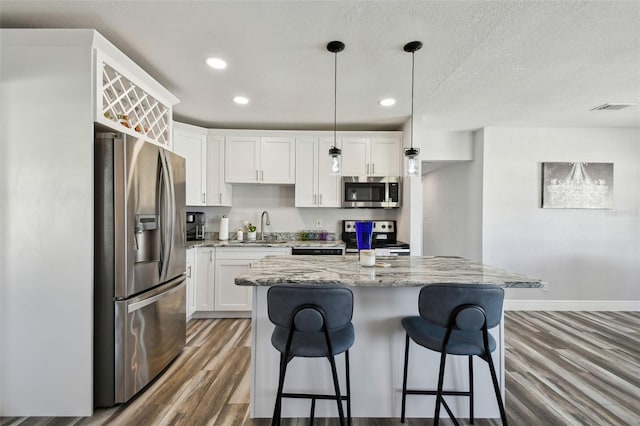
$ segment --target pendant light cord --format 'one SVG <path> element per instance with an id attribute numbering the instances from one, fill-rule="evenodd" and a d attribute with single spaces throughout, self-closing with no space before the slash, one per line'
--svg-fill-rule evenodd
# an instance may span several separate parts
<path id="1" fill-rule="evenodd" d="M 337 55 L 338 51 L 334 52 L 334 143 L 333 145 L 336 149 L 337 131 L 337 76 Z"/>
<path id="2" fill-rule="evenodd" d="M 415 52 L 416 51 L 412 52 L 412 68 L 411 101 L 411 140 L 410 145 L 411 143 L 411 147 L 413 150 L 413 139 L 414 117 L 414 80 L 415 58 Z"/>

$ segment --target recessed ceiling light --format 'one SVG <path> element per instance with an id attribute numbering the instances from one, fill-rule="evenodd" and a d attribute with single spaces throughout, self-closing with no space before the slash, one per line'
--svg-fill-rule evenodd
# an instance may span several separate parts
<path id="1" fill-rule="evenodd" d="M 382 106 L 391 106 L 395 105 L 396 101 L 395 99 L 391 98 L 386 98 L 381 100 L 380 99 L 379 104 Z"/>
<path id="2" fill-rule="evenodd" d="M 224 69 L 227 67 L 227 63 L 223 60 L 218 58 L 211 57 L 206 60 L 207 65 L 215 69 Z"/>
<path id="3" fill-rule="evenodd" d="M 243 96 L 237 96 L 233 98 L 233 100 L 235 103 L 244 105 L 249 103 L 249 99 Z"/>

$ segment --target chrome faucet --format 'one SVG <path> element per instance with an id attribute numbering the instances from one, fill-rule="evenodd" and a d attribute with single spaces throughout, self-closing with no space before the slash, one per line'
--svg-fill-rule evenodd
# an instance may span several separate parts
<path id="1" fill-rule="evenodd" d="M 265 225 L 264 220 L 266 214 L 266 225 L 270 225 L 270 219 L 269 215 L 267 211 L 263 211 L 261 215 L 261 240 L 264 241 L 265 231 L 264 232 Z"/>

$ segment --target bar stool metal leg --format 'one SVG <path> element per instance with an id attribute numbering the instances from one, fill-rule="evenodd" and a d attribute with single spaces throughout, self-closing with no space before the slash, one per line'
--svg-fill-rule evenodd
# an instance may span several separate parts
<path id="1" fill-rule="evenodd" d="M 278 387 L 274 409 L 274 412 L 271 425 L 274 426 L 280 425 L 281 419 L 281 408 L 283 388 L 287 365 L 287 362 L 284 354 L 281 354 L 280 357 L 279 382 Z"/>
<path id="2" fill-rule="evenodd" d="M 331 369 L 334 385 L 336 400 L 338 406 L 338 410 L 340 419 L 340 425 L 343 426 L 345 423 L 344 413 L 342 404 L 342 400 L 340 391 L 339 386 L 336 365 L 334 355 L 328 356 L 331 367 Z"/>
<path id="3" fill-rule="evenodd" d="M 444 350 L 441 354 L 441 358 L 440 362 L 438 382 L 437 389 L 435 406 L 434 421 L 434 426 L 436 426 L 439 424 L 440 406 L 443 401 L 442 393 L 443 389 L 444 376 L 446 357 L 446 353 Z"/>
<path id="4" fill-rule="evenodd" d="M 408 334 L 406 334 L 405 347 L 404 361 L 403 384 L 402 396 L 401 415 L 401 423 L 405 422 L 406 403 L 407 387 L 408 364 L 409 354 L 409 348 L 410 338 Z"/>
<path id="5" fill-rule="evenodd" d="M 469 362 L 469 390 L 470 396 L 469 394 L 470 400 L 470 424 L 474 424 L 474 392 L 473 369 L 473 356 L 470 354 L 468 358 Z"/>
<path id="6" fill-rule="evenodd" d="M 499 386 L 496 373 L 492 359 L 491 355 L 489 352 L 486 356 L 490 371 L 494 389 L 499 408 L 501 419 L 504 426 L 508 425 L 507 421 L 506 414 L 503 403 Z"/>
<path id="7" fill-rule="evenodd" d="M 345 353 L 345 360 L 346 382 L 346 386 L 347 408 L 347 418 L 348 426 L 352 426 L 351 405 L 351 391 L 350 386 L 349 353 L 348 349 Z"/>

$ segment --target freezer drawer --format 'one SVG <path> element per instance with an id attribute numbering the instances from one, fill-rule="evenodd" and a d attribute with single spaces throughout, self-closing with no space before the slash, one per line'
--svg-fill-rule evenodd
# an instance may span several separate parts
<path id="1" fill-rule="evenodd" d="M 186 283 L 184 275 L 159 288 L 129 300 L 115 302 L 116 324 L 120 324 L 115 331 L 115 402 L 120 403 L 128 400 L 158 375 L 182 350 L 186 341 Z"/>

